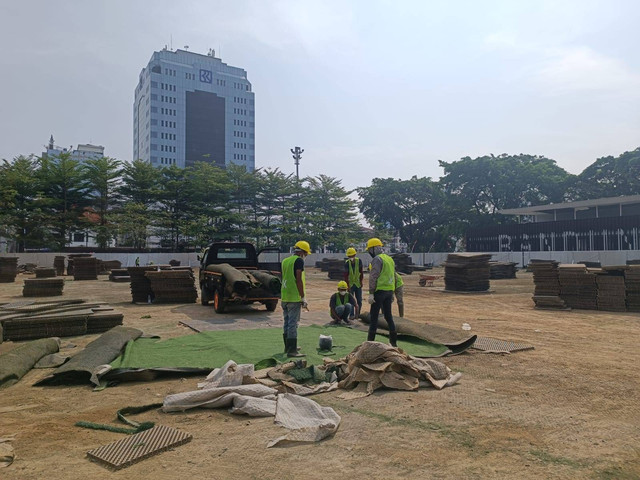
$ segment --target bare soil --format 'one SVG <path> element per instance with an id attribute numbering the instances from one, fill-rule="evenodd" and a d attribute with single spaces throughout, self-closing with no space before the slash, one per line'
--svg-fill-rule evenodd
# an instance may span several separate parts
<path id="1" fill-rule="evenodd" d="M 0 479 L 150 478 L 265 479 L 397 478 L 531 479 L 625 479 L 640 478 L 640 376 L 639 372 L 640 314 L 590 311 L 546 311 L 533 309 L 531 273 L 518 272 L 518 279 L 491 281 L 492 295 L 465 295 L 439 292 L 443 280 L 436 281 L 433 288 L 418 286 L 419 275 L 405 277 L 406 317 L 416 321 L 434 323 L 457 329 L 467 322 L 478 335 L 534 344 L 535 350 L 502 355 L 471 353 L 441 359 L 455 371 L 464 372 L 459 385 L 439 391 L 427 389 L 414 392 L 380 391 L 364 399 L 343 401 L 335 391 L 312 397 L 320 404 L 333 407 L 343 418 L 337 435 L 318 444 L 266 449 L 267 442 L 283 433 L 271 418 L 256 419 L 231 415 L 223 410 L 195 410 L 171 415 L 152 410 L 135 418 L 171 426 L 193 433 L 192 442 L 114 473 L 86 459 L 86 451 L 122 438 L 122 434 L 84 429 L 73 426 L 79 420 L 116 424 L 115 412 L 122 407 L 160 402 L 168 394 L 195 389 L 198 377 L 166 379 L 143 383 L 126 383 L 95 393 L 90 386 L 58 387 L 32 387 L 33 383 L 51 371 L 33 369 L 17 384 L 0 391 L 0 438 L 14 434 L 15 462 L 0 472 Z M 110 283 L 103 277 L 96 281 L 66 281 L 64 297 L 108 302 L 125 313 L 124 324 L 167 338 L 195 333 L 177 322 L 192 317 L 215 319 L 213 307 L 169 305 L 131 305 L 128 283 Z M 325 312 L 336 282 L 326 279 L 326 274 L 311 268 L 308 274 L 308 297 L 312 311 Z M 22 279 L 31 277 L 21 274 L 15 283 L 0 285 L 0 302 L 21 299 Z M 61 351 L 72 355 L 98 336 L 64 337 L 62 345 L 76 344 Z M 0 343 L 0 353 L 8 351 L 16 344 Z"/>

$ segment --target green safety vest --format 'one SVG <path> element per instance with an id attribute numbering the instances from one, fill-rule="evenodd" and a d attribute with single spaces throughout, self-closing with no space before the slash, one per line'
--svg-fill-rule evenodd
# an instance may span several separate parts
<path id="1" fill-rule="evenodd" d="M 336 293 L 336 307 L 345 305 L 350 302 L 350 297 L 351 295 L 348 291 L 347 293 L 344 297 L 344 302 L 341 301 L 341 295 L 338 293 Z M 330 307 L 329 311 L 330 315 L 332 313 Z"/>
<path id="2" fill-rule="evenodd" d="M 293 255 L 282 260 L 282 275 L 281 298 L 281 302 L 300 302 L 301 298 L 296 283 L 296 279 L 294 269 L 294 264 L 299 257 L 297 255 Z M 306 291 L 305 282 L 305 272 L 303 269 L 302 276 L 303 292 Z"/>
<path id="3" fill-rule="evenodd" d="M 348 278 L 349 286 L 355 286 L 359 288 L 361 287 L 360 278 L 360 259 L 356 257 L 354 263 L 349 260 L 346 261 L 348 265 Z"/>
<path id="4" fill-rule="evenodd" d="M 379 255 L 383 263 L 380 275 L 377 280 L 376 291 L 382 290 L 387 291 L 395 291 L 395 264 L 392 258 L 384 253 Z"/>
<path id="5" fill-rule="evenodd" d="M 395 273 L 395 289 L 397 289 L 400 287 L 404 285 L 404 283 L 401 276 L 397 273 Z"/>

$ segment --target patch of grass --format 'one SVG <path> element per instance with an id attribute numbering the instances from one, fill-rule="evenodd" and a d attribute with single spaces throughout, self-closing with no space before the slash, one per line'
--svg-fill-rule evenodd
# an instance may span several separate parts
<path id="1" fill-rule="evenodd" d="M 395 426 L 433 432 L 448 438 L 460 446 L 472 450 L 476 447 L 475 440 L 468 431 L 460 430 L 453 427 L 433 422 L 427 422 L 415 419 L 405 418 L 399 418 L 383 414 L 368 410 L 342 405 L 331 405 L 341 410 L 362 415 Z"/>
<path id="2" fill-rule="evenodd" d="M 153 317 L 150 315 L 145 315 L 140 317 L 142 319 L 148 319 Z"/>
<path id="3" fill-rule="evenodd" d="M 565 457 L 561 457 L 552 455 L 547 452 L 540 450 L 531 450 L 529 453 L 536 458 L 546 464 L 561 465 L 568 466 L 572 468 L 584 468 L 588 466 L 583 462 L 578 461 L 570 459 Z"/>

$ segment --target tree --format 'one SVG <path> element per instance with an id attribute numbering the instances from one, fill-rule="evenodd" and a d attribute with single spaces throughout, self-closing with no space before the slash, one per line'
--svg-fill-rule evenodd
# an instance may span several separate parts
<path id="1" fill-rule="evenodd" d="M 286 175 L 278 169 L 272 170 L 267 169 L 260 172 L 256 199 L 259 212 L 259 229 L 256 233 L 258 245 L 278 245 L 281 249 L 285 249 L 294 244 L 296 235 L 297 225 L 294 221 L 295 197 L 295 186 L 296 180 L 293 174 Z"/>
<path id="2" fill-rule="evenodd" d="M 82 174 L 78 161 L 71 159 L 71 154 L 66 152 L 52 157 L 47 156 L 40 158 L 39 180 L 42 184 L 43 194 L 43 204 L 57 249 L 63 249 L 69 241 L 69 233 L 75 227 L 85 227 L 82 214 L 87 203 L 87 189 L 84 183 Z"/>
<path id="3" fill-rule="evenodd" d="M 150 208 L 156 202 L 160 188 L 161 170 L 154 167 L 149 163 L 141 160 L 136 160 L 130 163 L 124 163 L 122 171 L 122 183 L 120 187 L 120 193 L 125 199 L 134 203 L 143 204 Z"/>
<path id="4" fill-rule="evenodd" d="M 577 200 L 585 200 L 598 198 L 640 194 L 640 147 L 632 151 L 624 153 L 617 157 L 607 156 L 598 159 L 578 175 L 575 187 L 571 189 L 572 199 Z"/>
<path id="5" fill-rule="evenodd" d="M 158 194 L 158 207 L 157 226 L 160 234 L 171 246 L 175 250 L 182 250 L 184 243 L 182 240 L 189 220 L 190 208 L 190 194 L 191 186 L 188 181 L 187 170 L 179 168 L 175 165 L 171 165 L 160 169 L 160 182 Z"/>
<path id="6" fill-rule="evenodd" d="M 114 236 L 117 227 L 111 223 L 109 217 L 120 198 L 118 187 L 120 182 L 122 162 L 105 156 L 100 158 L 87 160 L 81 167 L 85 183 L 88 189 L 88 195 L 90 203 L 97 215 L 97 224 L 92 228 L 96 233 L 96 241 L 100 248 L 106 248 Z"/>
<path id="7" fill-rule="evenodd" d="M 41 186 L 37 162 L 32 156 L 17 156 L 12 163 L 4 160 L 0 168 L 0 236 L 4 236 L 16 242 L 17 250 L 22 253 L 27 246 L 34 248 L 46 247 L 48 234 L 44 224 L 44 212 L 42 211 Z"/>

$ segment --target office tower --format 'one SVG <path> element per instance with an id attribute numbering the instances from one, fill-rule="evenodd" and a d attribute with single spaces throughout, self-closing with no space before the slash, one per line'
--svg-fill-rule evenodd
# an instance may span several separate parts
<path id="1" fill-rule="evenodd" d="M 133 119 L 133 158 L 146 161 L 157 167 L 173 165 L 183 168 L 198 162 L 207 162 L 223 167 L 232 163 L 246 166 L 248 170 L 253 170 L 255 165 L 255 111 L 254 94 L 245 70 L 224 64 L 211 49 L 206 56 L 185 50 L 171 51 L 166 48 L 160 51 L 154 52 L 147 66 L 142 69 L 135 92 Z"/>

